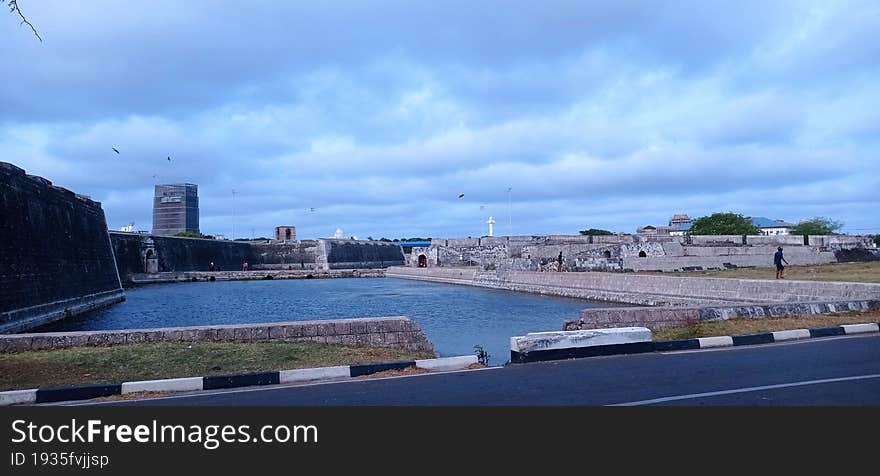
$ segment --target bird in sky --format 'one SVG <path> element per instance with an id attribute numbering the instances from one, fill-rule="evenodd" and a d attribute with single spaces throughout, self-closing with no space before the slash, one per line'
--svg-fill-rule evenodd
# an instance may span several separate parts
<path id="1" fill-rule="evenodd" d="M 169 162 L 171 162 L 171 159 L 169 155 L 167 158 L 168 163 Z"/>
<path id="2" fill-rule="evenodd" d="M 462 198 L 464 197 L 464 193 L 462 193 L 458 195 L 458 198 Z"/>
<path id="3" fill-rule="evenodd" d="M 312 208 L 309 208 L 310 213 L 311 212 L 315 212 L 316 209 L 314 207 L 310 207 Z"/>
<path id="4" fill-rule="evenodd" d="M 112 150 L 118 154 L 121 153 L 115 148 L 111 148 Z"/>

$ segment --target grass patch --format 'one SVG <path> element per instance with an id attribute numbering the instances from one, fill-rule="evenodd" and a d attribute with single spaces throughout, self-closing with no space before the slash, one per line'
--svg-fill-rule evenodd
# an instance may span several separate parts
<path id="1" fill-rule="evenodd" d="M 229 374 L 227 373 L 267 371 L 433 358 L 433 354 L 397 349 L 323 344 L 309 341 L 294 342 L 267 342 L 251 343 L 229 342 L 161 342 L 99 347 L 85 347 L 0 354 L 0 391 L 6 390 L 86 384 L 115 383 L 130 381 Z"/>
<path id="2" fill-rule="evenodd" d="M 799 266 L 785 266 L 785 279 L 792 280 L 836 281 L 853 282 L 880 283 L 880 262 L 864 262 L 860 263 L 835 263 L 819 265 Z M 719 270 L 713 270 L 661 273 L 665 276 L 706 277 L 752 279 L 775 279 L 775 267 L 766 268 L 743 268 Z"/>
<path id="3" fill-rule="evenodd" d="M 721 321 L 711 321 L 703 322 L 692 325 L 658 330 L 653 332 L 653 340 L 669 340 L 719 336 L 730 336 L 780 331 L 798 329 L 805 329 L 835 326 L 845 324 L 852 324 L 878 322 L 880 318 L 880 311 L 866 311 L 823 315 L 774 318 L 737 318 Z"/>

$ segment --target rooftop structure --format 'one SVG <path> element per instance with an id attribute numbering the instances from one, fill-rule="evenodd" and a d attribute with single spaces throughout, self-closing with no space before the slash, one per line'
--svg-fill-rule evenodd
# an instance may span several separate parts
<path id="1" fill-rule="evenodd" d="M 291 225 L 286 225 L 284 226 L 279 226 L 275 227 L 275 240 L 280 241 L 296 241 L 296 230 L 295 226 Z"/>

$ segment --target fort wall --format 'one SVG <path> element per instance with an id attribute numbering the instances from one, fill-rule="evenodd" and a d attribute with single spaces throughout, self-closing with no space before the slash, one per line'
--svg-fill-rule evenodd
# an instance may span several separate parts
<path id="1" fill-rule="evenodd" d="M 0 332 L 17 332 L 124 300 L 103 211 L 99 203 L 58 186 L 43 178 L 26 174 L 23 170 L 11 164 L 0 162 L 0 276 Z"/>

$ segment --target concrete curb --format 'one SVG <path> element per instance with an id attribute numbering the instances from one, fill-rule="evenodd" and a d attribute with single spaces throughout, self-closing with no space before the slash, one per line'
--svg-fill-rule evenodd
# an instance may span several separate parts
<path id="1" fill-rule="evenodd" d="M 569 358 L 615 355 L 650 352 L 663 352 L 764 344 L 812 338 L 880 332 L 880 323 L 862 323 L 820 328 L 791 330 L 754 334 L 748 334 L 733 336 L 720 336 L 675 340 L 655 341 L 648 343 L 646 348 L 628 349 L 619 345 L 607 345 L 579 348 L 572 348 L 552 353 L 536 353 L 527 360 L 519 359 L 512 359 L 511 363 L 519 363 L 545 361 Z"/>
<path id="2" fill-rule="evenodd" d="M 880 323 L 866 323 L 864 324 L 854 324 L 820 328 L 791 330 L 754 334 L 749 334 L 734 336 L 723 336 L 693 339 L 662 341 L 654 341 L 654 351 L 662 351 L 685 350 L 761 344 L 780 342 L 801 339 L 855 334 L 862 333 L 880 332 Z"/>
<path id="3" fill-rule="evenodd" d="M 464 370 L 469 366 L 478 363 L 477 355 L 417 360 L 288 370 L 252 373 L 125 382 L 120 384 L 107 384 L 31 389 L 0 392 L 0 406 L 81 400 L 146 391 L 169 392 L 194 391 L 303 382 L 317 382 L 326 380 L 345 379 L 378 373 L 382 371 L 414 367 L 434 371 L 443 371 Z"/>

